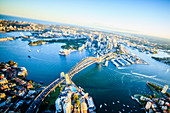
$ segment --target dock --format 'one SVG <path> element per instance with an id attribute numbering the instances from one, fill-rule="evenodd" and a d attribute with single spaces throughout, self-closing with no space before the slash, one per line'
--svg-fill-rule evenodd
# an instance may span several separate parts
<path id="1" fill-rule="evenodd" d="M 105 59 L 108 60 L 109 60 L 115 57 L 116 56 L 109 56 L 109 57 Z"/>
<path id="2" fill-rule="evenodd" d="M 120 59 L 126 63 L 126 65 L 130 65 L 130 63 L 124 59 L 122 58 Z"/>
<path id="3" fill-rule="evenodd" d="M 116 59 L 117 62 L 123 66 L 125 66 L 124 62 L 123 64 L 119 59 Z"/>
<path id="4" fill-rule="evenodd" d="M 119 67 L 119 64 L 115 62 L 115 59 L 112 59 L 111 62 L 117 67 Z"/>
<path id="5" fill-rule="evenodd" d="M 127 58 L 126 60 L 132 64 L 133 64 L 135 63 L 131 60 Z"/>

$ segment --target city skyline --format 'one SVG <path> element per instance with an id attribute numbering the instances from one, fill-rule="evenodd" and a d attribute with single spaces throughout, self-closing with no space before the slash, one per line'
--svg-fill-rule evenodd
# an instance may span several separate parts
<path id="1" fill-rule="evenodd" d="M 102 29 L 94 29 L 91 27 L 85 27 L 78 25 L 55 22 L 48 20 L 25 18 L 17 16 L 0 15 L 0 98 L 0 112 L 20 112 L 24 113 L 51 112 L 76 113 L 85 112 L 101 113 L 122 112 L 129 112 L 146 113 L 150 112 L 170 113 L 170 75 L 170 39 L 149 36 L 122 32 L 116 32 L 109 30 L 104 30 L 103 26 L 99 25 Z"/>
<path id="2" fill-rule="evenodd" d="M 75 0 L 71 1 L 52 1 L 54 0 L 48 1 L 24 1 L 16 0 L 18 1 L 5 0 L 7 1 L 1 0 L 0 14 L 22 17 L 50 21 L 75 25 L 84 26 L 103 29 L 122 32 L 135 33 L 155 36 L 167 38 L 170 38 L 170 31 L 169 33 L 170 25 L 170 17 L 168 14 L 170 10 L 169 6 L 170 2 L 167 0 L 159 1 L 161 0 L 151 1 L 153 0 L 145 1 L 146 0 L 140 1 L 132 1 L 134 0 L 126 1 L 121 0 L 119 1 L 115 0 L 115 1 L 106 0 L 108 1 L 99 1 L 101 2 L 95 0 L 91 1 L 79 1 Z"/>

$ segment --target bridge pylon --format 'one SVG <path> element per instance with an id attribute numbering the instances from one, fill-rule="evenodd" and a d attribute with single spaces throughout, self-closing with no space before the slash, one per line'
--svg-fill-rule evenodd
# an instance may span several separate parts
<path id="1" fill-rule="evenodd" d="M 97 58 L 100 58 L 99 54 L 97 52 Z"/>
<path id="2" fill-rule="evenodd" d="M 102 57 L 99 57 L 99 62 L 102 62 Z"/>
<path id="3" fill-rule="evenodd" d="M 69 76 L 68 75 L 67 73 L 65 76 L 66 81 L 66 85 L 72 84 L 71 83 L 71 81 Z"/>

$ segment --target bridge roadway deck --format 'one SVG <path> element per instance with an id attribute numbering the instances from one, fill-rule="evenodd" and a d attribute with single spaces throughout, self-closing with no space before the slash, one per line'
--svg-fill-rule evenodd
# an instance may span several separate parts
<path id="1" fill-rule="evenodd" d="M 53 90 L 60 84 L 65 81 L 65 78 L 59 78 L 61 79 L 57 79 L 53 82 L 40 93 L 34 100 L 26 112 L 27 113 L 32 113 L 36 112 L 36 111 L 39 107 L 41 103 L 49 93 Z"/>

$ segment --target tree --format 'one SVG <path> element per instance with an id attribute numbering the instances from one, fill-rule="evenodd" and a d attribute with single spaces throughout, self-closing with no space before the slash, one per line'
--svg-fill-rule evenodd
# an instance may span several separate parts
<path id="1" fill-rule="evenodd" d="M 17 67 L 17 63 L 14 62 L 13 66 Z"/>
<path id="2" fill-rule="evenodd" d="M 14 62 L 12 60 L 7 63 L 11 66 L 15 65 L 14 64 Z"/>
<path id="3" fill-rule="evenodd" d="M 77 100 L 75 101 L 75 105 L 79 107 L 80 110 L 80 102 L 81 101 Z M 79 111 L 78 111 L 79 113 L 81 112 Z"/>
<path id="4" fill-rule="evenodd" d="M 36 86 L 39 88 L 42 86 L 40 85 Z"/>
<path id="5" fill-rule="evenodd" d="M 61 86 L 59 91 L 60 93 L 63 89 L 63 86 Z"/>
<path id="6" fill-rule="evenodd" d="M 55 112 L 55 104 L 54 104 L 50 106 L 49 109 L 50 110 L 54 110 Z"/>
<path id="7" fill-rule="evenodd" d="M 29 83 L 32 84 L 34 82 L 31 80 L 29 80 Z"/>
<path id="8" fill-rule="evenodd" d="M 80 101 L 78 100 L 76 100 L 75 103 L 77 106 L 80 106 Z"/>
<path id="9" fill-rule="evenodd" d="M 78 94 L 74 94 L 73 96 L 73 100 L 78 100 L 79 99 Z"/>
<path id="10" fill-rule="evenodd" d="M 1 63 L 0 61 L 0 68 L 4 68 L 5 67 L 4 63 Z"/>

